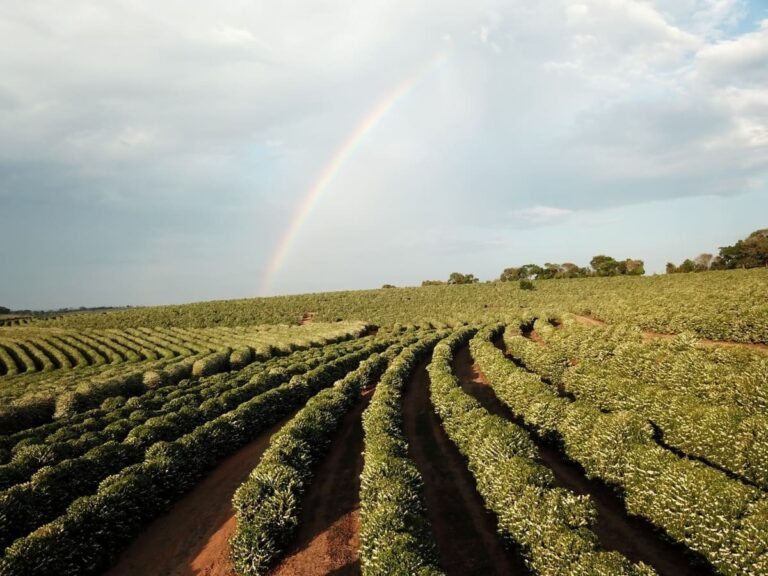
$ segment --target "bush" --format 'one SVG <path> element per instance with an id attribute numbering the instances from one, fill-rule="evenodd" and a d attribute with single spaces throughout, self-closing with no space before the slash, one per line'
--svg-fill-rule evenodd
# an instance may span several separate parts
<path id="1" fill-rule="evenodd" d="M 255 361 L 256 357 L 253 348 L 245 347 L 245 348 L 234 350 L 231 354 L 229 359 L 230 369 L 233 370 L 240 370 L 249 364 Z"/>
<path id="2" fill-rule="evenodd" d="M 535 290 L 535 286 L 533 282 L 531 280 L 527 279 L 521 279 L 519 282 L 519 286 L 521 290 L 528 290 L 530 291 Z"/>
<path id="3" fill-rule="evenodd" d="M 194 362 L 192 366 L 192 377 L 203 377 L 226 371 L 229 366 L 229 358 L 232 351 L 228 351 L 211 354 Z"/>

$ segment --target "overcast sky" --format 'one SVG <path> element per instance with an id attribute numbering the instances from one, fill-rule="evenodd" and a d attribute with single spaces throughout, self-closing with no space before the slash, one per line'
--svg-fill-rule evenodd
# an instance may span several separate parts
<path id="1" fill-rule="evenodd" d="M 594 253 L 645 259 L 649 271 L 734 241 L 768 225 L 768 4 L 763 0 L 701 0 L 351 1 L 260 2 L 0 0 L 0 304 L 16 308 L 170 303 L 272 294 L 413 284 L 458 270 L 489 280 L 507 266 L 546 261 L 587 263 Z M 297 232 L 271 282 L 264 282 L 269 262 L 297 210 L 342 147 L 380 105 L 399 89 L 403 92 L 349 152 Z"/>

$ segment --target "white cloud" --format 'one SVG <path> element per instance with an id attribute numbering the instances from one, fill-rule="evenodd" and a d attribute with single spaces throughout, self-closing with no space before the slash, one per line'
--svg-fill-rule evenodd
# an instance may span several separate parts
<path id="1" fill-rule="evenodd" d="M 696 54 L 695 73 L 697 78 L 703 81 L 721 85 L 725 83 L 732 85 L 760 85 L 768 88 L 768 19 L 762 22 L 759 30 L 744 35 L 734 39 L 715 43 L 705 46 Z"/>
<path id="2" fill-rule="evenodd" d="M 532 224 L 540 225 L 556 223 L 561 221 L 572 214 L 573 210 L 551 206 L 537 205 L 512 211 L 510 213 L 513 219 L 523 221 Z"/>
<path id="3" fill-rule="evenodd" d="M 381 100 L 404 86 L 403 93 L 354 149 L 305 226 L 294 257 L 285 264 L 296 277 L 312 275 L 314 263 L 334 252 L 344 263 L 346 238 L 362 239 L 356 249 L 384 250 L 391 237 L 410 238 L 428 222 L 434 239 L 449 239 L 452 251 L 472 237 L 474 249 L 489 243 L 481 230 L 509 226 L 574 225 L 598 209 L 709 194 L 731 195 L 758 189 L 768 173 L 768 24 L 740 36 L 734 27 L 746 13 L 740 0 L 630 0 L 427 2 L 399 1 L 358 3 L 348 1 L 209 4 L 196 0 L 110 4 L 80 1 L 45 0 L 10 4 L 0 17 L 0 189 L 5 215 L 35 202 L 54 204 L 64 197 L 70 204 L 50 215 L 49 222 L 115 197 L 167 235 L 188 222 L 211 225 L 206 243 L 220 237 L 220 252 L 230 250 L 233 226 L 208 214 L 242 214 L 249 224 L 238 235 L 244 247 L 238 254 L 256 273 L 294 208 L 336 153 Z M 113 223 L 126 215 L 99 215 L 92 221 Z M 44 216 L 29 223 L 44 239 Z M 388 223 L 389 234 L 369 234 L 381 222 Z M 432 67 L 424 65 L 444 51 L 446 57 Z M 143 236 L 150 246 L 157 233 L 149 229 Z"/>
<path id="4" fill-rule="evenodd" d="M 256 36 L 249 30 L 234 26 L 223 25 L 214 28 L 211 32 L 211 35 L 215 42 L 219 42 L 223 44 L 246 44 L 258 42 Z"/>

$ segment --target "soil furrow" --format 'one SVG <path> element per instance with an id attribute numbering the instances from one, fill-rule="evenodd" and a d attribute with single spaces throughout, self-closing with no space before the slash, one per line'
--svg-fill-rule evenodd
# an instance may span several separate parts
<path id="1" fill-rule="evenodd" d="M 498 399 L 470 355 L 469 348 L 465 346 L 457 352 L 453 364 L 453 369 L 464 390 L 473 396 L 490 412 L 505 418 L 528 430 L 537 448 L 540 462 L 551 470 L 555 478 L 555 485 L 568 489 L 578 494 L 589 494 L 595 504 L 598 514 L 594 530 L 603 548 L 618 551 L 633 562 L 643 561 L 656 569 L 661 576 L 701 576 L 715 573 L 711 566 L 699 555 L 678 544 L 669 541 L 650 523 L 640 518 L 628 515 L 619 497 L 605 484 L 597 480 L 588 479 L 579 465 L 568 461 L 557 448 L 542 440 L 518 417 Z"/>
<path id="2" fill-rule="evenodd" d="M 316 576 L 329 574 L 351 576 L 360 574 L 359 549 L 359 503 L 360 476 L 362 472 L 364 440 L 362 425 L 362 413 L 370 401 L 372 389 L 365 392 L 361 401 L 346 414 L 332 440 L 330 451 L 320 462 L 303 501 L 295 543 L 283 560 L 272 572 L 272 576 Z"/>
<path id="3" fill-rule="evenodd" d="M 448 576 L 528 574 L 527 570 L 521 558 L 506 548 L 498 533 L 495 515 L 485 508 L 465 460 L 443 430 L 438 416 L 434 413 L 429 396 L 429 378 L 425 361 L 419 365 L 408 385 L 403 401 L 404 428 L 409 444 L 409 452 L 424 480 L 427 511 L 438 548 L 440 564 Z"/>
<path id="4" fill-rule="evenodd" d="M 296 414 L 297 410 L 261 434 L 254 440 L 231 456 L 225 459 L 165 514 L 150 524 L 118 558 L 116 564 L 106 573 L 110 576 L 132 576 L 136 575 L 177 576 L 203 575 L 208 576 L 232 576 L 234 573 L 230 564 L 228 541 L 235 528 L 236 522 L 232 505 L 233 494 L 257 464 L 269 444 L 271 436 Z"/>

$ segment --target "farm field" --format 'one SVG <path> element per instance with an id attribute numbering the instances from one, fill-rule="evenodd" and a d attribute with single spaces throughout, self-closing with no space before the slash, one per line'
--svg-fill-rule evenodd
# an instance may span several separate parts
<path id="1" fill-rule="evenodd" d="M 312 294 L 74 314 L 0 326 L 0 575 L 158 574 L 255 575 L 327 574 L 728 575 L 768 575 L 768 269 L 673 275 L 536 281 L 535 291 L 521 290 L 515 282 Z"/>

